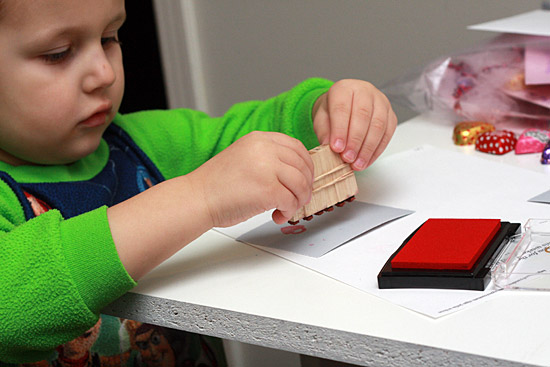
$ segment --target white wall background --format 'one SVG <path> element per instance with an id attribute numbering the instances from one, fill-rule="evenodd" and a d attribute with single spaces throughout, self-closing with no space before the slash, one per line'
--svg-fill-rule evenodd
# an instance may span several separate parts
<path id="1" fill-rule="evenodd" d="M 186 107 L 200 109 L 212 115 L 220 115 L 230 106 L 239 101 L 268 98 L 288 89 L 306 78 L 316 76 L 337 80 L 343 78 L 358 78 L 370 81 L 379 86 L 437 57 L 459 51 L 494 36 L 494 34 L 467 30 L 466 26 L 534 10 L 542 7 L 539 0 L 325 0 L 154 0 L 165 76 L 170 107 Z M 300 366 L 299 356 L 227 341 L 226 348 L 230 365 L 243 367 Z M 394 106 L 400 122 L 414 116 L 414 112 L 398 106 Z M 302 358 L 302 365 L 313 366 L 341 365 L 325 361 Z"/>
<path id="2" fill-rule="evenodd" d="M 541 0 L 349 0 L 176 0 L 155 0 L 161 41 L 170 106 L 198 108 L 217 116 L 236 102 L 253 99 L 265 99 L 288 89 L 307 77 L 318 76 L 334 80 L 351 77 L 365 79 L 378 86 L 419 66 L 436 57 L 461 50 L 493 36 L 495 34 L 465 29 L 467 25 L 475 24 L 540 8 Z M 395 106 L 398 117 L 403 120 L 414 116 L 410 111 Z"/>

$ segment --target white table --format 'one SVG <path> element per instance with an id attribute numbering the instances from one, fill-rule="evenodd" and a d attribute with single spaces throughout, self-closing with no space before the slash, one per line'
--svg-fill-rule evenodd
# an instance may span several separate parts
<path id="1" fill-rule="evenodd" d="M 499 292 L 485 302 L 439 319 L 433 319 L 403 308 L 315 272 L 250 246 L 237 242 L 214 231 L 209 231 L 142 279 L 137 287 L 105 309 L 104 313 L 150 323 L 303 354 L 366 366 L 487 366 L 550 365 L 550 348 L 548 344 L 550 292 Z M 505 164 L 512 164 L 548 174 L 550 187 L 550 167 L 542 165 L 531 155 L 514 155 L 495 156 L 477 152 L 471 147 L 458 147 L 451 142 L 453 124 L 434 121 L 421 116 L 401 124 L 384 156 L 426 143 L 442 148 L 473 154 Z"/>

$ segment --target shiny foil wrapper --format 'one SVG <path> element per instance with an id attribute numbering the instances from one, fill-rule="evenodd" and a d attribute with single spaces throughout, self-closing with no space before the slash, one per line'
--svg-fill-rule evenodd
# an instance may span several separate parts
<path id="1" fill-rule="evenodd" d="M 475 149 L 481 152 L 493 154 L 498 155 L 506 154 L 514 149 L 517 142 L 517 139 L 512 131 L 502 130 L 496 130 L 482 133 L 477 139 L 475 145 Z"/>
<path id="2" fill-rule="evenodd" d="M 542 152 L 545 146 L 550 140 L 550 131 L 532 128 L 524 131 L 519 138 L 515 148 L 515 153 L 518 154 L 534 153 L 538 153 Z"/>
<path id="3" fill-rule="evenodd" d="M 464 121 L 466 122 L 461 122 L 456 125 L 453 132 L 453 138 L 454 144 L 459 145 L 471 145 L 475 144 L 477 137 L 483 133 L 488 132 L 494 131 L 495 129 L 494 125 L 484 122 L 468 121 Z"/>
<path id="4" fill-rule="evenodd" d="M 550 142 L 548 142 L 545 146 L 542 152 L 541 157 L 541 164 L 550 164 Z"/>

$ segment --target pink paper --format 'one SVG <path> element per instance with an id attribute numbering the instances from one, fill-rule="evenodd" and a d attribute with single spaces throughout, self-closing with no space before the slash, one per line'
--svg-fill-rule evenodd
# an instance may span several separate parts
<path id="1" fill-rule="evenodd" d="M 533 86 L 527 89 L 511 91 L 506 89 L 505 92 L 508 95 L 516 98 L 522 100 L 550 109 L 550 83 L 549 85 Z M 513 116 L 513 112 L 509 115 Z M 545 117 L 541 115 L 541 119 Z"/>
<path id="2" fill-rule="evenodd" d="M 550 37 L 548 37 L 549 42 L 543 45 L 539 43 L 525 46 L 525 83 L 528 85 L 550 84 Z"/>

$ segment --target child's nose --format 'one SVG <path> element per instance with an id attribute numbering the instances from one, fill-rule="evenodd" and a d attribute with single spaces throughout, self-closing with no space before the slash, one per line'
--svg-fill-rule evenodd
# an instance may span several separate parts
<path id="1" fill-rule="evenodd" d="M 85 92 L 90 93 L 98 89 L 106 88 L 112 85 L 116 79 L 116 73 L 111 62 L 103 50 L 102 48 L 89 57 L 90 58 L 83 84 L 83 88 Z"/>

